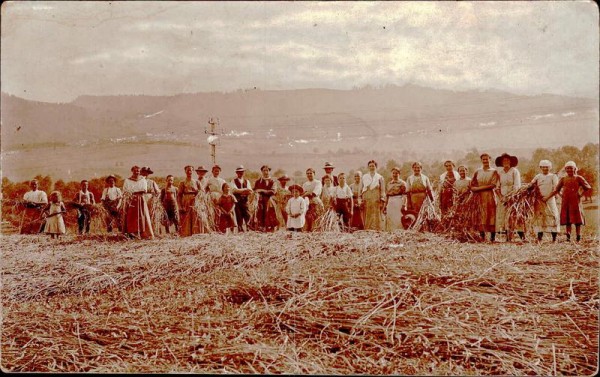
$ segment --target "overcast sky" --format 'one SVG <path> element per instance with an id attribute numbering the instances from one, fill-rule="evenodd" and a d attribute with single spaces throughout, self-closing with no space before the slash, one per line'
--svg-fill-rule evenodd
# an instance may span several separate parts
<path id="1" fill-rule="evenodd" d="M 67 102 L 83 94 L 147 94 L 152 95 L 235 90 L 239 88 L 282 89 L 307 88 L 349 89 L 360 86 L 411 83 L 430 87 L 456 90 L 473 89 L 497 89 L 522 94 L 550 93 L 598 98 L 598 8 L 591 2 L 349 2 L 279 2 L 275 3 L 247 2 L 39 2 L 3 2 L 1 30 L 1 91 L 31 99 L 53 102 Z"/>

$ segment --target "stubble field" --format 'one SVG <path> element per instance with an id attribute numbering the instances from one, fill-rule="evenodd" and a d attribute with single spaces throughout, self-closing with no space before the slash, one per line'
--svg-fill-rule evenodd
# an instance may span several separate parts
<path id="1" fill-rule="evenodd" d="M 413 232 L 378 233 L 365 231 L 348 234 L 339 233 L 198 235 L 187 238 L 164 237 L 150 241 L 128 241 L 116 236 L 67 236 L 57 241 L 41 236 L 2 235 L 2 307 L 1 364 L 4 371 L 51 372 L 165 372 L 446 375 L 595 375 L 598 363 L 598 334 L 599 292 L 598 281 L 599 241 L 591 237 L 581 243 L 513 243 L 479 244 L 459 243 L 436 235 Z"/>

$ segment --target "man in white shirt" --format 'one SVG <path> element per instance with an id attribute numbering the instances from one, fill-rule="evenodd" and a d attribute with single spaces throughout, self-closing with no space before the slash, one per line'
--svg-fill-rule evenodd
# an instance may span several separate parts
<path id="1" fill-rule="evenodd" d="M 205 176 L 208 171 L 203 165 L 201 165 L 196 169 L 195 170 L 198 176 L 197 181 L 202 191 L 206 191 L 206 189 L 208 182 L 208 178 Z"/>
<path id="2" fill-rule="evenodd" d="M 30 183 L 31 190 L 25 193 L 23 197 L 25 209 L 21 220 L 20 233 L 23 234 L 34 234 L 40 232 L 40 216 L 45 206 L 48 202 L 47 194 L 44 191 L 38 190 L 38 181 L 34 179 Z"/>
<path id="3" fill-rule="evenodd" d="M 120 210 L 123 195 L 121 189 L 115 186 L 116 182 L 116 177 L 113 175 L 109 175 L 105 180 L 108 186 L 104 188 L 101 198 L 102 203 L 107 212 L 106 218 L 107 230 L 110 233 L 113 229 L 113 224 L 116 224 L 117 228 L 121 231 L 120 217 L 119 208 Z"/>
<path id="4" fill-rule="evenodd" d="M 78 228 L 79 234 L 84 234 L 84 230 L 87 235 L 90 231 L 91 217 L 90 206 L 95 204 L 95 199 L 93 193 L 88 191 L 89 183 L 87 180 L 82 180 L 80 184 L 81 184 L 81 189 L 76 196 L 75 203 L 79 205 L 78 208 Z"/>
<path id="5" fill-rule="evenodd" d="M 336 213 L 342 217 L 343 224 L 345 229 L 349 229 L 349 222 L 352 217 L 353 213 L 353 193 L 349 186 L 346 184 L 345 175 L 344 173 L 340 173 L 337 177 L 338 179 L 339 185 L 334 187 L 334 193 L 333 197 Z"/>
<path id="6" fill-rule="evenodd" d="M 243 165 L 239 165 L 235 171 L 237 177 L 231 181 L 232 192 L 237 201 L 235 208 L 235 213 L 239 232 L 244 232 L 243 224 L 245 221 L 247 229 L 250 221 L 250 215 L 248 205 L 248 198 L 252 191 L 250 181 L 244 178 L 245 169 Z"/>

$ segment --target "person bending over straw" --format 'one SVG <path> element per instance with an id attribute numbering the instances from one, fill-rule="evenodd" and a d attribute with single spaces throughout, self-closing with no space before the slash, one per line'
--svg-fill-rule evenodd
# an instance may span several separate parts
<path id="1" fill-rule="evenodd" d="M 495 241 L 496 200 L 494 190 L 498 184 L 499 178 L 497 171 L 490 166 L 491 155 L 485 153 L 480 156 L 482 167 L 476 170 L 471 181 L 471 191 L 477 194 L 479 200 L 481 213 L 479 226 L 482 242 L 485 241 L 485 233 L 489 231 L 491 243 Z"/>
<path id="2" fill-rule="evenodd" d="M 562 190 L 562 198 L 560 218 L 560 224 L 566 226 L 566 231 L 567 241 L 570 241 L 571 229 L 571 225 L 575 224 L 577 241 L 581 241 L 581 233 L 580 235 L 581 225 L 585 225 L 585 220 L 580 200 L 579 188 L 581 187 L 586 191 L 593 189 L 586 180 L 581 176 L 577 175 L 577 167 L 574 161 L 570 161 L 565 164 L 564 169 L 567 175 L 561 178 L 553 191 L 542 199 L 545 203 Z"/>

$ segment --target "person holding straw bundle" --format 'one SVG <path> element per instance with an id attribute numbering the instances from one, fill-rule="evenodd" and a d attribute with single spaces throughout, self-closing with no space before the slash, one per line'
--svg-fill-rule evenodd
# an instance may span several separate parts
<path id="1" fill-rule="evenodd" d="M 78 211 L 78 233 L 81 234 L 85 233 L 89 234 L 90 230 L 91 218 L 91 213 L 90 209 L 95 203 L 95 199 L 93 193 L 88 190 L 89 186 L 89 182 L 86 180 L 81 180 L 80 185 L 81 189 L 77 194 L 74 200 L 76 206 Z"/>
<path id="2" fill-rule="evenodd" d="M 101 201 L 107 213 L 106 218 L 107 232 L 111 233 L 113 230 L 113 225 L 116 225 L 119 231 L 121 231 L 120 211 L 123 195 L 121 189 L 115 186 L 116 182 L 116 178 L 114 175 L 110 175 L 104 180 L 108 186 L 104 188 L 101 197 Z"/>
<path id="3" fill-rule="evenodd" d="M 499 179 L 495 190 L 500 200 L 500 204 L 497 206 L 496 217 L 496 233 L 506 233 L 506 241 L 510 243 L 514 231 L 516 230 L 521 239 L 525 241 L 524 224 L 510 224 L 510 220 L 506 213 L 505 197 L 510 194 L 516 192 L 521 186 L 521 178 L 519 170 L 515 167 L 519 164 L 516 156 L 512 156 L 506 153 L 504 153 L 495 159 L 495 165 L 503 168 L 498 170 Z"/>
<path id="4" fill-rule="evenodd" d="M 485 241 L 485 233 L 490 232 L 490 242 L 495 242 L 496 216 L 496 201 L 495 192 L 499 179 L 498 171 L 490 166 L 491 155 L 484 153 L 480 157 L 483 166 L 476 170 L 471 181 L 471 191 L 478 195 L 480 207 L 480 221 L 479 228 L 482 241 Z"/>
<path id="5" fill-rule="evenodd" d="M 555 197 L 551 197 L 546 201 L 536 201 L 534 211 L 534 229 L 537 234 L 538 243 L 542 241 L 544 232 L 550 232 L 554 243 L 560 228 L 560 224 L 559 213 Z M 553 164 L 548 160 L 541 160 L 539 164 L 541 172 L 535 176 L 529 186 L 529 188 L 537 187 L 542 197 L 549 196 L 558 184 L 558 178 L 556 174 L 550 173 Z"/>
<path id="6" fill-rule="evenodd" d="M 255 182 L 254 191 L 259 195 L 258 200 L 258 205 L 256 213 L 258 229 L 263 232 L 273 232 L 279 225 L 276 212 L 276 205 L 273 197 L 276 193 L 276 188 L 275 181 L 270 176 L 271 168 L 267 165 L 262 165 L 261 170 L 262 176 Z"/>
<path id="7" fill-rule="evenodd" d="M 452 207 L 455 193 L 456 189 L 455 184 L 461 178 L 458 172 L 454 170 L 455 165 L 453 161 L 448 160 L 444 162 L 444 166 L 446 170 L 440 177 L 441 188 L 439 196 L 440 200 L 440 209 L 442 216 Z"/>
<path id="8" fill-rule="evenodd" d="M 50 203 L 45 207 L 44 211 L 46 215 L 45 233 L 50 234 L 52 239 L 57 238 L 61 235 L 66 234 L 66 229 L 64 221 L 62 214 L 66 212 L 66 208 L 62 200 L 61 195 L 59 191 L 53 191 L 50 195 Z"/>
<path id="9" fill-rule="evenodd" d="M 406 189 L 406 184 L 400 177 L 400 168 L 395 166 L 392 170 L 392 177 L 387 185 L 386 196 L 386 200 L 384 208 L 384 213 L 386 216 L 386 230 L 389 231 L 397 230 L 402 228 L 402 209 L 405 205 L 404 196 Z"/>
<path id="10" fill-rule="evenodd" d="M 429 178 L 425 175 L 421 173 L 422 169 L 422 164 L 419 162 L 414 162 L 412 165 L 413 174 L 407 178 L 407 193 L 409 194 L 408 199 L 408 208 L 413 211 L 418 215 L 425 200 L 427 197 L 432 203 L 434 199 L 432 187 Z"/>
<path id="11" fill-rule="evenodd" d="M 376 171 L 377 167 L 377 162 L 371 159 L 368 163 L 369 172 L 363 175 L 362 179 L 363 185 L 361 197 L 365 204 L 365 229 L 381 231 L 383 227 L 383 221 L 382 217 L 385 201 L 385 183 L 383 177 Z"/>
<path id="12" fill-rule="evenodd" d="M 44 191 L 38 190 L 38 181 L 34 179 L 30 181 L 30 186 L 31 190 L 25 193 L 23 197 L 24 205 L 25 208 L 21 219 L 20 230 L 20 234 L 32 234 L 41 232 L 39 219 L 44 207 L 48 202 L 47 194 Z"/>
<path id="13" fill-rule="evenodd" d="M 362 191 L 362 186 L 361 173 L 358 171 L 354 173 L 354 183 L 350 184 L 350 188 L 352 192 L 353 205 L 352 218 L 351 216 L 350 226 L 352 230 L 364 230 L 363 210 L 362 209 L 363 203 L 360 195 Z"/>
<path id="14" fill-rule="evenodd" d="M 186 175 L 186 179 L 180 183 L 178 190 L 178 204 L 180 215 L 180 236 L 190 236 L 194 234 L 202 233 L 203 228 L 194 204 L 196 197 L 201 190 L 201 182 L 192 178 L 193 166 L 188 165 L 184 168 Z M 200 167 L 195 171 L 206 169 Z"/>
<path id="15" fill-rule="evenodd" d="M 147 192 L 147 183 L 144 177 L 140 175 L 141 169 L 136 165 L 131 168 L 132 176 L 126 179 L 123 186 L 124 200 L 124 209 L 123 232 L 130 237 L 148 239 L 152 239 L 154 236 L 149 212 L 145 195 Z"/>
<path id="16" fill-rule="evenodd" d="M 315 221 L 324 211 L 324 205 L 320 198 L 322 190 L 322 182 L 314 179 L 315 171 L 313 168 L 307 168 L 306 173 L 307 181 L 302 185 L 303 191 L 302 197 L 306 200 L 307 205 L 307 209 L 305 226 L 305 230 L 309 232 L 313 230 L 313 225 Z"/>
<path id="17" fill-rule="evenodd" d="M 583 188 L 584 192 L 592 189 L 588 182 L 581 176 L 577 174 L 577 167 L 574 161 L 569 161 L 565 164 L 564 169 L 567 175 L 561 178 L 553 191 L 542 199 L 545 202 L 547 202 L 562 190 L 562 198 L 560 218 L 560 224 L 566 226 L 566 231 L 567 241 L 570 241 L 571 231 L 571 225 L 575 224 L 577 241 L 581 241 L 581 225 L 585 225 L 585 220 L 581 203 L 579 189 Z"/>

